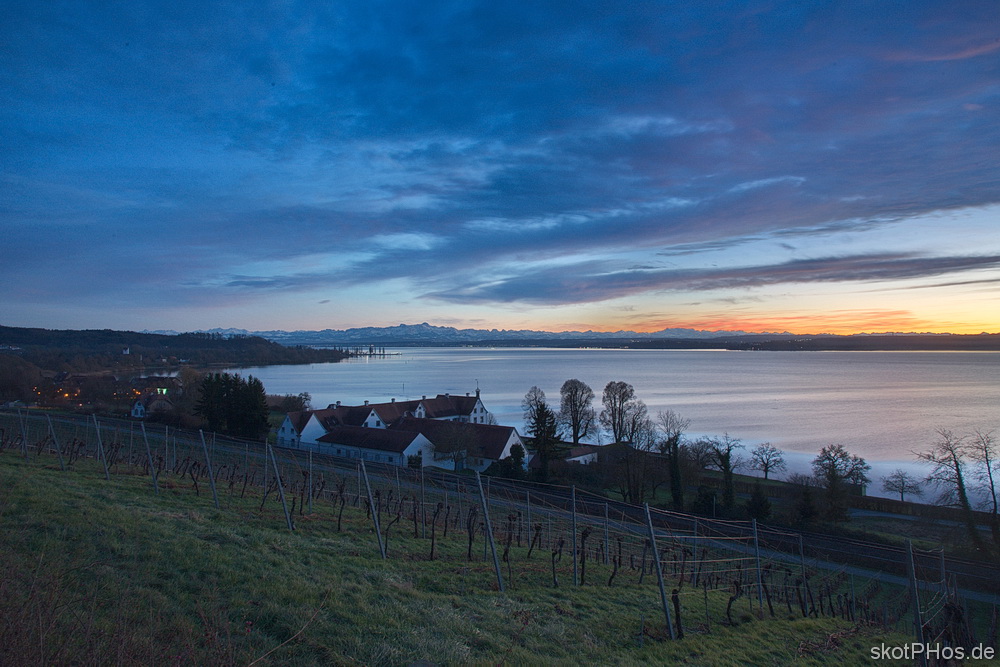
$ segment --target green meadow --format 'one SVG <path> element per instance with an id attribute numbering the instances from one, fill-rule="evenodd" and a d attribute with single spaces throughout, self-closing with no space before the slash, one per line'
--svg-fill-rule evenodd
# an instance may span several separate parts
<path id="1" fill-rule="evenodd" d="M 82 459 L 64 473 L 48 459 L 26 461 L 10 449 L 0 454 L 0 665 L 405 665 L 409 664 L 786 665 L 865 664 L 872 646 L 906 644 L 911 638 L 833 617 L 806 618 L 777 604 L 774 618 L 745 596 L 730 603 L 730 591 L 681 588 L 684 639 L 669 640 L 654 575 L 640 583 L 636 573 L 623 566 L 609 586 L 610 567 L 594 562 L 582 586 L 575 586 L 563 560 L 557 587 L 552 581 L 551 550 L 536 550 L 529 560 L 527 544 L 512 548 L 504 570 L 506 590 L 499 592 L 491 558 L 484 559 L 481 535 L 469 561 L 467 532 L 453 527 L 446 537 L 440 524 L 434 529 L 434 559 L 429 531 L 416 538 L 408 516 L 381 515 L 389 557 L 383 561 L 365 507 L 339 507 L 328 499 L 314 501 L 312 514 L 295 512 L 295 531 L 289 531 L 276 493 L 262 502 L 259 488 L 241 498 L 240 489 L 221 490 L 223 510 L 216 510 L 205 484 L 197 495 L 189 482 L 162 480 L 159 496 L 141 471 L 119 471 L 107 482 L 97 462 Z"/>

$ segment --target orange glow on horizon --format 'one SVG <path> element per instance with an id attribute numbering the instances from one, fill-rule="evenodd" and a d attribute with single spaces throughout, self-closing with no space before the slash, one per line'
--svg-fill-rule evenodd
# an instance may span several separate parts
<path id="1" fill-rule="evenodd" d="M 747 314 L 743 315 L 719 314 L 686 318 L 682 321 L 676 320 L 645 320 L 615 325 L 575 327 L 578 331 L 590 329 L 604 333 L 625 330 L 648 333 L 675 328 L 692 329 L 706 331 L 744 331 L 748 333 L 788 333 L 793 335 L 899 333 L 974 334 L 1000 332 L 1000 325 L 994 324 L 938 321 L 920 318 L 907 311 L 865 311 L 843 310 L 819 314 L 781 315 Z M 559 331 L 557 327 L 546 327 L 546 330 Z"/>

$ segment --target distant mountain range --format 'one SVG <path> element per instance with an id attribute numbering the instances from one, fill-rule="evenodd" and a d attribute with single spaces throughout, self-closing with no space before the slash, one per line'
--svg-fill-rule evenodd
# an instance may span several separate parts
<path id="1" fill-rule="evenodd" d="M 675 339 L 688 339 L 703 340 L 753 335 L 763 335 L 788 337 L 789 333 L 752 334 L 742 331 L 707 331 L 683 328 L 673 328 L 652 332 L 618 331 L 614 332 L 578 331 L 551 332 L 532 330 L 482 329 L 458 329 L 450 327 L 432 325 L 425 322 L 417 325 L 404 324 L 388 327 L 365 327 L 340 330 L 334 329 L 285 331 L 281 330 L 257 331 L 217 328 L 198 332 L 224 335 L 253 335 L 287 345 L 324 345 L 445 344 L 489 342 L 523 343 L 529 341 L 575 341 Z M 175 334 L 175 331 L 154 331 L 149 333 Z"/>
<path id="2" fill-rule="evenodd" d="M 265 363 L 309 363 L 303 355 L 307 352 L 336 352 L 332 348 L 365 353 L 367 348 L 420 346 L 437 347 L 459 346 L 666 349 L 702 349 L 804 351 L 833 350 L 937 350 L 1000 351 L 1000 334 L 975 334 L 888 333 L 845 335 L 799 335 L 787 333 L 750 333 L 743 331 L 707 331 L 683 328 L 671 328 L 653 332 L 616 331 L 612 332 L 578 331 L 551 332 L 532 330 L 459 329 L 422 324 L 309 331 L 249 331 L 244 329 L 218 328 L 194 332 L 158 331 L 133 332 L 106 330 L 69 331 L 19 328 L 0 326 L 0 351 L 23 353 L 27 350 L 48 349 L 67 354 L 75 350 L 117 354 L 128 347 L 144 355 L 177 356 L 194 360 L 194 354 L 180 350 L 222 347 L 232 352 L 237 347 L 268 348 L 269 358 L 297 359 Z M 285 350 L 282 354 L 276 354 L 275 345 Z M 292 355 L 288 348 L 302 348 Z"/>

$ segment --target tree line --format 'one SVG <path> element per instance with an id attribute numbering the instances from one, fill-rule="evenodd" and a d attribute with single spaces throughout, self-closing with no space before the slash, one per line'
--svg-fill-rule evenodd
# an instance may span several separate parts
<path id="1" fill-rule="evenodd" d="M 287 347 L 257 336 L 222 336 L 218 334 L 188 333 L 172 335 L 105 330 L 83 331 L 4 327 L 0 326 L 0 343 L 5 351 L 0 356 L 0 365 L 7 374 L 28 374 L 44 371 L 67 372 L 93 372 L 157 366 L 200 365 L 263 365 L 316 363 L 338 361 L 350 356 L 348 351 L 340 349 L 316 349 L 303 346 Z"/>
<path id="2" fill-rule="evenodd" d="M 640 504 L 655 498 L 661 488 L 669 489 L 671 509 L 731 516 L 742 513 L 762 520 L 772 512 L 767 495 L 759 483 L 744 506 L 738 508 L 733 476 L 742 468 L 760 473 L 764 482 L 788 469 L 784 453 L 767 441 L 746 449 L 740 440 L 729 435 L 694 438 L 684 436 L 691 422 L 674 410 L 663 410 L 652 416 L 629 382 L 609 381 L 600 396 L 600 410 L 594 407 L 598 398 L 592 388 L 578 379 L 569 379 L 561 386 L 558 406 L 549 403 L 544 391 L 533 385 L 521 401 L 526 431 L 539 462 L 536 477 L 546 482 L 569 448 L 580 444 L 584 438 L 611 439 L 601 450 L 601 476 L 598 483 L 619 493 L 625 501 Z M 989 526 L 995 546 L 1000 549 L 1000 518 L 997 486 L 1000 481 L 1000 457 L 993 432 L 977 431 L 961 437 L 942 429 L 935 444 L 925 452 L 914 452 L 917 460 L 929 465 L 932 471 L 922 480 L 899 468 L 883 478 L 882 489 L 905 500 L 907 496 L 922 496 L 926 486 L 939 490 L 938 503 L 958 508 L 966 519 L 966 526 L 973 543 L 981 548 L 983 541 L 974 519 L 975 497 L 990 517 Z M 794 474 L 787 479 L 801 490 L 793 511 L 794 522 L 804 526 L 818 519 L 840 522 L 848 520 L 849 497 L 871 484 L 871 464 L 837 443 L 824 446 L 811 463 L 812 475 Z M 692 500 L 686 494 L 707 469 L 719 478 L 719 492 L 700 484 Z"/>

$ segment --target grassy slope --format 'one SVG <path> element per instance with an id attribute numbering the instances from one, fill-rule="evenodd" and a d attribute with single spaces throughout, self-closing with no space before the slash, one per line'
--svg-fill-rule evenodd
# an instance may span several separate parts
<path id="1" fill-rule="evenodd" d="M 515 569 L 512 589 L 498 594 L 489 563 L 464 561 L 464 532 L 437 543 L 445 558 L 427 560 L 429 540 L 415 540 L 405 519 L 390 532 L 388 561 L 381 560 L 363 511 L 348 507 L 340 534 L 330 503 L 316 503 L 314 516 L 298 517 L 298 531 L 287 532 L 279 505 L 271 502 L 260 512 L 260 500 L 226 496 L 223 510 L 215 510 L 206 488 L 198 498 L 187 486 L 164 489 L 155 497 L 147 477 L 114 474 L 110 483 L 86 460 L 69 473 L 20 459 L 10 451 L 0 454 L 0 664 L 253 664 L 405 664 L 419 660 L 444 663 L 681 664 L 731 665 L 862 664 L 870 647 L 883 641 L 900 646 L 909 639 L 901 635 L 883 636 L 831 619 L 784 618 L 759 620 L 748 612 L 745 598 L 736 604 L 737 627 L 724 626 L 726 594 L 710 595 L 711 633 L 687 610 L 688 637 L 681 641 L 637 640 L 641 614 L 653 636 L 663 632 L 655 584 L 636 585 L 634 574 L 622 572 L 612 588 L 600 584 L 551 586 L 546 554 Z M 700 590 L 684 606 L 704 613 Z M 799 655 L 802 643 L 827 646 Z"/>

